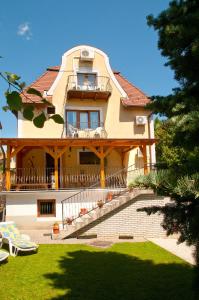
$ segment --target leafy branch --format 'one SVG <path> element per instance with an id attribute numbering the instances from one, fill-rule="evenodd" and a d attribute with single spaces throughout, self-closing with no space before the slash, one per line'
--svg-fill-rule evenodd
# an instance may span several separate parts
<path id="1" fill-rule="evenodd" d="M 26 87 L 25 83 L 20 81 L 21 78 L 17 75 L 13 73 L 7 72 L 3 72 L 5 73 L 0 72 L 0 77 L 8 83 L 8 88 L 5 93 L 6 101 L 6 106 L 1 107 L 5 111 L 20 112 L 22 113 L 24 118 L 30 121 L 32 121 L 35 126 L 39 128 L 42 128 L 47 120 L 52 119 L 56 123 L 60 124 L 64 124 L 64 120 L 62 116 L 58 114 L 54 114 L 48 117 L 42 109 L 39 114 L 35 115 L 35 104 L 32 100 L 30 96 L 29 98 L 26 94 L 38 96 L 40 98 L 40 102 L 51 107 L 52 103 L 45 98 L 43 96 L 40 91 L 31 87 Z M 22 97 L 26 99 L 30 103 L 23 103 Z"/>

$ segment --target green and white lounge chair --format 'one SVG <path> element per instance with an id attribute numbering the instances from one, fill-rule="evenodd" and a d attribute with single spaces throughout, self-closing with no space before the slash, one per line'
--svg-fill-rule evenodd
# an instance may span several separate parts
<path id="1" fill-rule="evenodd" d="M 0 234 L 2 237 L 2 243 L 6 243 L 10 245 L 9 246 L 10 255 L 15 256 L 17 255 L 19 251 L 37 251 L 38 247 L 38 245 L 33 242 L 30 241 L 30 237 L 28 235 L 20 234 L 19 230 L 17 228 L 15 223 L 11 221 L 9 222 L 0 222 Z"/>
<path id="2" fill-rule="evenodd" d="M 7 259 L 9 255 L 9 253 L 4 251 L 0 250 L 0 262 Z"/>

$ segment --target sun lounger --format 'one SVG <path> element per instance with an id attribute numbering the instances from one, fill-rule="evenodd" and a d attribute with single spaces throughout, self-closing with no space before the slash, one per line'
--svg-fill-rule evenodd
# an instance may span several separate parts
<path id="1" fill-rule="evenodd" d="M 0 262 L 6 260 L 8 258 L 9 254 L 10 253 L 0 250 Z"/>
<path id="2" fill-rule="evenodd" d="M 17 255 L 19 251 L 37 251 L 38 247 L 39 246 L 35 243 L 30 241 L 30 240 L 29 236 L 21 234 L 20 233 L 16 226 L 17 225 L 13 222 L 12 221 L 8 222 L 0 222 L 0 234 L 2 237 L 2 243 L 6 243 L 10 245 L 9 246 L 10 255 L 15 256 Z"/>

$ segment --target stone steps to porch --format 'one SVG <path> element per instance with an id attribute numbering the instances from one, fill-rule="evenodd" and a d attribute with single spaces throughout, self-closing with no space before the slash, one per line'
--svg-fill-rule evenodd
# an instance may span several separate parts
<path id="1" fill-rule="evenodd" d="M 64 229 L 60 231 L 59 235 L 52 235 L 52 239 L 64 239 L 72 236 L 81 229 L 104 216 L 120 207 L 134 198 L 142 194 L 146 193 L 146 190 L 143 190 L 135 189 L 132 191 L 125 191 L 124 194 L 118 196 L 112 200 L 108 202 L 107 202 L 100 208 L 98 207 L 94 209 L 86 214 L 74 220 L 71 225 L 64 225 Z M 151 191 L 147 191 L 149 193 L 154 193 Z"/>

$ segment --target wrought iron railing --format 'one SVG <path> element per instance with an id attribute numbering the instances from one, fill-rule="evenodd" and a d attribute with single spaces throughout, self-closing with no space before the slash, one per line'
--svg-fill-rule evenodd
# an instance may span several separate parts
<path id="1" fill-rule="evenodd" d="M 66 124 L 66 135 L 67 137 L 78 138 L 107 138 L 107 133 L 104 127 L 104 123 L 102 122 L 94 122 L 91 121 L 87 122 L 71 122 Z"/>
<path id="2" fill-rule="evenodd" d="M 113 198 L 114 197 L 124 191 L 127 186 L 131 182 L 139 175 L 144 174 L 144 167 L 140 169 L 135 168 L 135 165 L 129 166 L 131 167 L 121 169 L 115 173 L 105 177 L 106 185 L 106 189 L 100 189 L 100 180 L 99 180 L 89 187 L 82 190 L 63 200 L 62 201 L 62 217 L 63 229 L 65 224 L 73 222 L 76 219 L 83 213 L 88 213 L 99 206 L 100 203 L 105 203 L 108 199 L 110 193 L 112 193 Z M 150 169 L 150 165 L 146 167 Z"/>
<path id="3" fill-rule="evenodd" d="M 110 82 L 110 78 L 105 76 L 96 76 L 96 78 L 91 80 L 92 81 L 86 80 L 82 80 L 82 78 L 77 75 L 69 75 L 68 80 L 67 87 L 67 91 L 71 90 L 76 91 L 85 91 L 90 92 L 94 91 L 99 92 L 111 92 L 112 90 L 112 88 Z"/>

